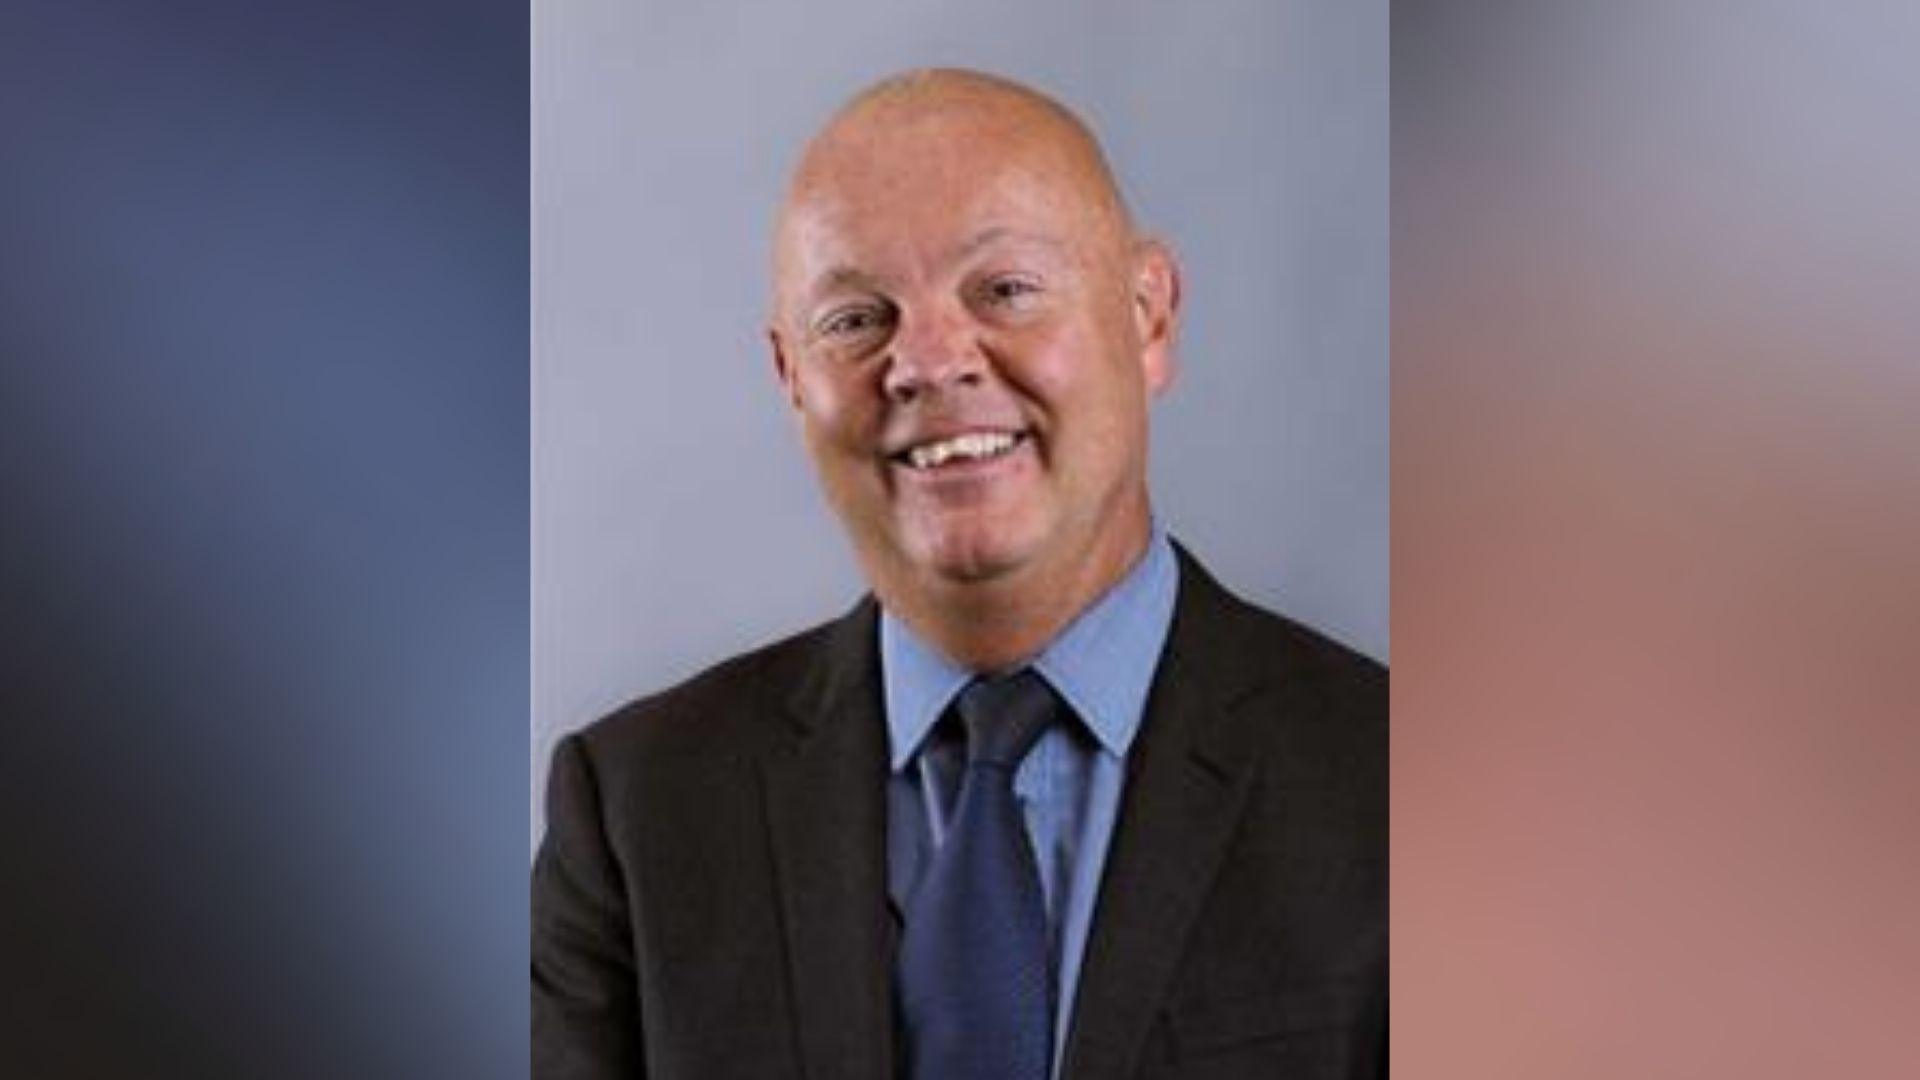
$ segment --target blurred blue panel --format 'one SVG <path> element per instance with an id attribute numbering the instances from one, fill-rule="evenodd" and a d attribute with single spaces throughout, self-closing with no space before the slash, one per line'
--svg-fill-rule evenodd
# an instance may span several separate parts
<path id="1" fill-rule="evenodd" d="M 0 26 L 0 476 L 6 499 L 0 542 L 1 813 L 12 854 L 0 917 L 7 966 L 6 1073 L 23 1076 L 515 1077 L 525 1072 L 525 781 L 527 677 L 527 9 L 514 3 L 294 3 L 10 3 Z"/>

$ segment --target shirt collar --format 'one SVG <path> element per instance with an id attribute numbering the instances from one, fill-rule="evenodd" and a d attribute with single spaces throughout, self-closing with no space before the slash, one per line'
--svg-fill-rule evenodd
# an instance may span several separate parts
<path id="1" fill-rule="evenodd" d="M 1117 584 L 1074 619 L 1032 662 L 1109 754 L 1125 756 L 1137 732 L 1146 700 L 1171 621 L 1178 581 L 1177 563 L 1165 533 L 1155 521 L 1146 552 Z M 882 609 L 880 633 L 883 686 L 892 768 L 897 772 L 911 760 L 949 703 L 974 675 L 914 636 L 904 624 Z"/>

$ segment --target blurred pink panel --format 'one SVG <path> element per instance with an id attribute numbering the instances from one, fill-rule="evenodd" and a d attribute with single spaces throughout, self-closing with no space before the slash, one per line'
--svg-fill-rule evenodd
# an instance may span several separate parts
<path id="1" fill-rule="evenodd" d="M 1912 1074 L 1920 1051 L 1920 483 L 1920 160 L 1910 59 L 1920 15 L 1884 5 L 1878 22 L 1795 8 L 1622 4 L 1562 17 L 1517 4 L 1500 20 L 1468 21 L 1474 11 L 1394 13 L 1394 1056 L 1401 1077 L 1774 1077 Z"/>

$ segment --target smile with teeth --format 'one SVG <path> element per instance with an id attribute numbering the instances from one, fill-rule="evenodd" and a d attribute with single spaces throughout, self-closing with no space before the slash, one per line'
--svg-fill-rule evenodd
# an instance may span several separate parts
<path id="1" fill-rule="evenodd" d="M 897 457 L 917 471 L 936 468 L 951 460 L 976 461 L 999 457 L 1011 451 L 1025 439 L 1024 433 L 1006 432 L 970 432 L 949 438 L 916 445 Z"/>

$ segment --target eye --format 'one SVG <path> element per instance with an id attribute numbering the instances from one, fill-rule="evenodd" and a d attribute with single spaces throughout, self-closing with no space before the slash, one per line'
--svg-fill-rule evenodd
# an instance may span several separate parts
<path id="1" fill-rule="evenodd" d="M 832 310 L 816 322 L 815 331 L 819 336 L 833 338 L 854 337 L 871 332 L 884 326 L 889 312 L 881 305 L 861 304 Z"/>
<path id="2" fill-rule="evenodd" d="M 1041 291 L 1039 283 L 1027 277 L 1012 275 L 1002 275 L 991 278 L 984 282 L 980 292 L 983 299 L 989 304 L 1011 306 L 1026 302 Z"/>

